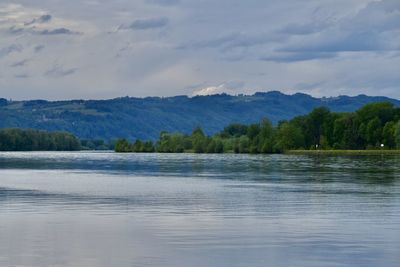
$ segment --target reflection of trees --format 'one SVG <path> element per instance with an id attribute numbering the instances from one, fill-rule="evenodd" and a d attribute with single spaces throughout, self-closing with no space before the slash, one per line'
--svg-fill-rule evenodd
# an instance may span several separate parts
<path id="1" fill-rule="evenodd" d="M 395 155 L 309 155 L 308 158 L 312 161 L 309 172 L 318 172 L 321 174 L 325 173 L 329 175 L 330 173 L 338 178 L 332 179 L 327 176 L 327 181 L 331 180 L 336 181 L 354 183 L 365 183 L 389 185 L 393 184 L 399 176 L 399 165 L 400 157 Z"/>

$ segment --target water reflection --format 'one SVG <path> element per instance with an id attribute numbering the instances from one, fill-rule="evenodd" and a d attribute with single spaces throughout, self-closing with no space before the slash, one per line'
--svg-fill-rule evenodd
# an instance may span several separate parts
<path id="1" fill-rule="evenodd" d="M 0 153 L 0 266 L 253 266 L 398 266 L 400 246 L 400 217 L 399 156 L 332 156 L 232 155 L 152 154 L 77 153 L 34 153 Z"/>

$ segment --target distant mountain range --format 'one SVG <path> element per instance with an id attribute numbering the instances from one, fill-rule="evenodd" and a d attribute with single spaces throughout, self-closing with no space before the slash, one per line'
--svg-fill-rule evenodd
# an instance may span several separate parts
<path id="1" fill-rule="evenodd" d="M 189 96 L 135 98 L 131 97 L 126 97 L 107 100 L 79 100 L 57 101 L 34 100 L 28 101 L 9 101 L 0 98 L 0 128 L 31 128 L 49 130 L 62 130 L 70 132 L 82 138 L 109 140 L 122 137 L 132 139 L 156 139 L 161 131 L 180 132 L 189 133 L 196 126 L 202 127 L 207 134 L 213 134 L 223 129 L 228 123 L 251 123 L 258 122 L 263 118 L 269 118 L 273 123 L 309 112 L 316 107 L 325 106 L 332 110 L 341 112 L 354 111 L 367 103 L 389 101 L 400 107 L 400 100 L 383 97 L 374 97 L 362 95 L 352 97 L 346 96 L 323 98 L 316 98 L 306 94 L 287 95 L 277 91 L 261 92 L 252 95 L 245 95 L 233 96 L 224 94 L 216 95 L 187 97 Z"/>

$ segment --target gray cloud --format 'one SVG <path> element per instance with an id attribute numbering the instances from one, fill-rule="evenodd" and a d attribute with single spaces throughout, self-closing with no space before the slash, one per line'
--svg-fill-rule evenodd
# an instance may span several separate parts
<path id="1" fill-rule="evenodd" d="M 251 34 L 239 32 L 231 33 L 218 38 L 202 41 L 195 43 L 192 47 L 201 48 L 205 48 L 209 47 L 213 48 L 217 47 L 218 48 L 222 48 L 225 50 L 234 48 L 239 47 L 248 47 L 267 43 L 276 41 L 281 40 L 281 37 L 268 34 L 260 32 L 259 33 Z"/>
<path id="2" fill-rule="evenodd" d="M 168 18 L 164 17 L 159 17 L 161 18 L 152 18 L 142 19 L 138 19 L 134 21 L 128 26 L 122 26 L 119 28 L 123 29 L 142 30 L 146 30 L 150 29 L 161 28 L 167 25 L 169 21 Z"/>
<path id="3" fill-rule="evenodd" d="M 151 3 L 149 4 L 154 4 L 162 6 L 174 6 L 179 4 L 180 2 L 180 0 L 148 0 L 145 2 Z"/>
<path id="4" fill-rule="evenodd" d="M 324 82 L 316 82 L 312 83 L 300 83 L 295 85 L 294 87 L 299 90 L 308 90 L 312 89 L 319 88 L 324 85 Z"/>
<path id="5" fill-rule="evenodd" d="M 346 17 L 333 24 L 326 23 L 324 24 L 316 24 L 288 25 L 281 31 L 287 34 L 295 34 L 306 35 L 295 39 L 291 42 L 282 45 L 277 51 L 282 52 L 299 53 L 304 52 L 307 54 L 320 54 L 324 57 L 329 53 L 343 52 L 386 51 L 400 50 L 398 34 L 397 33 L 400 29 L 400 2 L 391 0 L 384 0 L 376 2 L 371 2 L 353 16 Z"/>
<path id="6" fill-rule="evenodd" d="M 63 28 L 58 28 L 54 29 L 48 29 L 36 32 L 41 35 L 77 35 L 81 34 L 80 32 L 76 32 L 69 30 L 71 29 Z"/>
<path id="7" fill-rule="evenodd" d="M 23 47 L 20 45 L 16 44 L 12 44 L 7 47 L 1 48 L 0 51 L 0 58 L 1 58 L 13 53 L 21 52 L 23 51 Z"/>
<path id="8" fill-rule="evenodd" d="M 261 51 L 259 51 L 260 47 L 265 47 L 283 41 L 288 37 L 281 35 L 272 33 L 270 34 L 263 32 L 250 33 L 238 32 L 235 32 L 226 34 L 216 38 L 189 43 L 178 46 L 177 49 L 187 50 L 194 49 L 198 50 L 207 49 L 218 49 L 218 58 L 229 61 L 238 61 L 250 58 L 259 58 Z"/>
<path id="9" fill-rule="evenodd" d="M 13 26 L 8 29 L 8 33 L 15 34 L 28 33 L 32 34 L 43 35 L 81 35 L 84 33 L 75 31 L 62 27 L 60 28 L 46 29 L 41 29 L 34 27 L 28 27 L 24 28 L 16 26 Z"/>
<path id="10" fill-rule="evenodd" d="M 281 62 L 289 62 L 304 61 L 320 59 L 326 59 L 333 58 L 337 56 L 337 52 L 322 52 L 304 51 L 302 52 L 296 52 L 276 53 L 272 54 L 274 55 L 260 57 L 260 60 L 266 61 Z"/>
<path id="11" fill-rule="evenodd" d="M 360 10 L 355 16 L 348 19 L 344 19 L 340 26 L 345 30 L 356 31 L 366 31 L 366 30 L 383 32 L 387 31 L 398 30 L 400 29 L 400 1 L 394 0 L 382 0 L 380 1 L 375 1 L 371 2 L 364 8 Z"/>
<path id="12" fill-rule="evenodd" d="M 38 53 L 44 49 L 46 47 L 43 45 L 36 45 L 34 48 L 34 52 L 37 53 Z"/>
<path id="13" fill-rule="evenodd" d="M 136 96 L 190 94 L 201 89 L 225 91 L 233 88 L 225 81 L 242 81 L 235 93 L 251 93 L 264 90 L 279 90 L 289 93 L 297 91 L 319 95 L 354 94 L 362 93 L 371 94 L 382 93 L 400 98 L 400 75 L 395 66 L 400 65 L 400 0 L 332 0 L 320 1 L 298 0 L 203 0 L 83 1 L 19 0 L 17 5 L 0 4 L 0 69 L 4 86 L 3 95 L 12 98 L 104 98 L 126 95 Z M 26 64 L 21 68 L 11 67 L 25 58 L 29 58 L 34 64 Z M 15 76 L 16 71 L 29 74 L 23 80 Z M 115 31 L 115 25 L 121 25 L 117 31 L 122 34 L 107 34 Z M 202 85 L 192 89 L 189 84 Z M 89 3 L 91 12 L 87 13 Z"/>
<path id="14" fill-rule="evenodd" d="M 22 67 L 26 65 L 27 63 L 28 61 L 29 63 L 29 59 L 23 59 L 25 60 L 18 61 L 10 65 L 10 67 L 15 67 L 13 68 L 18 67 Z"/>
<path id="15" fill-rule="evenodd" d="M 52 18 L 52 16 L 48 14 L 44 15 L 43 15 L 38 18 L 36 18 L 32 20 L 29 22 L 25 22 L 24 25 L 27 26 L 34 25 L 32 24 L 39 23 L 45 23 L 49 22 Z"/>
<path id="16" fill-rule="evenodd" d="M 366 32 L 343 33 L 339 32 L 329 32 L 300 41 L 281 47 L 276 51 L 283 52 L 289 52 L 322 53 L 320 54 L 327 53 L 357 51 L 373 51 L 390 50 L 389 46 L 381 37 L 380 33 L 371 32 Z"/>
<path id="17" fill-rule="evenodd" d="M 321 22 L 317 23 L 313 22 L 305 24 L 300 24 L 292 23 L 285 26 L 277 32 L 279 32 L 284 34 L 293 35 L 306 35 L 316 33 L 322 31 L 331 25 L 329 23 L 325 21 L 326 22 Z"/>
<path id="18" fill-rule="evenodd" d="M 14 75 L 15 78 L 20 79 L 26 79 L 30 77 L 29 75 L 24 73 L 25 74 L 18 74 Z"/>
<path id="19" fill-rule="evenodd" d="M 15 34 L 23 33 L 25 30 L 24 28 L 16 26 L 17 25 L 12 25 L 14 26 L 9 27 L 8 31 L 10 32 L 8 33 Z"/>
<path id="20" fill-rule="evenodd" d="M 49 22 L 52 18 L 52 16 L 48 14 L 46 15 L 42 15 L 38 20 L 38 22 L 42 23 Z"/>
<path id="21" fill-rule="evenodd" d="M 58 78 L 71 75 L 75 73 L 78 69 L 79 68 L 66 68 L 62 65 L 58 64 L 55 64 L 53 67 L 45 72 L 45 75 L 50 77 L 57 78 Z"/>

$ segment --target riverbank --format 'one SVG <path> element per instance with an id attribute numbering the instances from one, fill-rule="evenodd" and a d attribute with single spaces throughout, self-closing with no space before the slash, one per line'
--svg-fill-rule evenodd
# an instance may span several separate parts
<path id="1" fill-rule="evenodd" d="M 293 154 L 318 155 L 322 154 L 327 155 L 347 155 L 345 154 L 352 155 L 379 155 L 383 154 L 388 155 L 400 155 L 400 150 L 289 150 L 284 153 L 286 154 Z"/>

